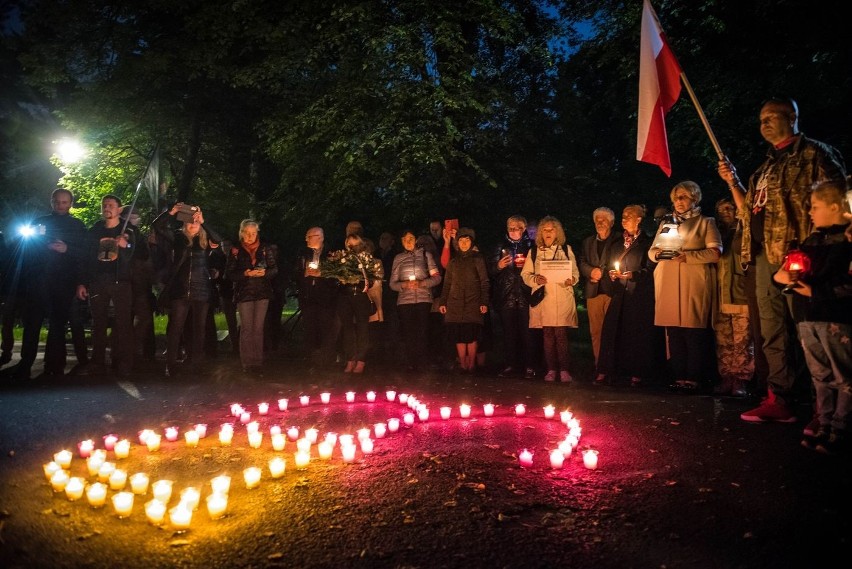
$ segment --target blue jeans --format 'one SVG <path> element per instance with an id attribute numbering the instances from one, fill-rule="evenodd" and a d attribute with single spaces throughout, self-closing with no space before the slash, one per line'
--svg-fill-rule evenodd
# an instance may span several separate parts
<path id="1" fill-rule="evenodd" d="M 254 301 L 239 302 L 237 306 L 239 317 L 240 336 L 239 345 L 241 363 L 243 367 L 263 365 L 264 337 L 264 324 L 269 302 L 268 298 Z"/>
<path id="2" fill-rule="evenodd" d="M 852 325 L 823 322 L 801 322 L 797 325 L 809 371 L 810 371 L 815 392 L 815 401 L 816 413 L 822 426 L 830 426 L 837 430 L 846 430 L 852 410 L 852 349 L 849 344 L 852 337 Z"/>

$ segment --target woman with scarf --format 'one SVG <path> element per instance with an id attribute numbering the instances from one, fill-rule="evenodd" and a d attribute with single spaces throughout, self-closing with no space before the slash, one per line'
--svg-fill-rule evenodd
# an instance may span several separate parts
<path id="1" fill-rule="evenodd" d="M 233 283 L 234 294 L 233 299 L 239 315 L 240 327 L 239 350 L 243 372 L 262 376 L 264 346 L 264 324 L 270 300 L 273 296 L 272 282 L 278 272 L 277 261 L 273 248 L 259 239 L 259 223 L 251 219 L 245 219 L 240 223 L 239 236 L 239 247 L 233 247 L 228 256 L 226 268 L 227 279 Z"/>
<path id="2" fill-rule="evenodd" d="M 669 192 L 674 209 L 673 216 L 681 246 L 673 256 L 663 253 L 666 249 L 659 237 L 665 231 L 671 229 L 670 224 L 661 224 L 654 242 L 648 253 L 649 259 L 658 263 L 654 273 L 655 287 L 655 325 L 665 327 L 672 370 L 675 378 L 672 388 L 689 393 L 708 391 L 714 377 L 707 377 L 709 370 L 715 369 L 708 358 L 713 352 L 712 322 L 716 311 L 717 263 L 722 253 L 722 240 L 714 218 L 702 215 L 699 205 L 702 196 L 700 187 L 693 181 L 682 181 Z"/>

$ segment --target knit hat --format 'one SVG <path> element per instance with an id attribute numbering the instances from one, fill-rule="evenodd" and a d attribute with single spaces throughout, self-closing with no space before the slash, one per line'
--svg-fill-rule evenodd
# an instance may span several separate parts
<path id="1" fill-rule="evenodd" d="M 476 239 L 476 236 L 474 230 L 466 227 L 462 227 L 457 231 L 456 238 L 457 240 L 463 237 L 468 237 L 474 243 Z"/>

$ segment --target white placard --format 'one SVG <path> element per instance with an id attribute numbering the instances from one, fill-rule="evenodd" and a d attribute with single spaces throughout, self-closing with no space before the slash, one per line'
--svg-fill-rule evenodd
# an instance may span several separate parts
<path id="1" fill-rule="evenodd" d="M 573 278 L 573 269 L 571 260 L 553 260 L 545 261 L 541 261 L 539 270 L 541 274 L 547 278 L 547 282 L 553 284 L 563 284 L 567 280 Z"/>

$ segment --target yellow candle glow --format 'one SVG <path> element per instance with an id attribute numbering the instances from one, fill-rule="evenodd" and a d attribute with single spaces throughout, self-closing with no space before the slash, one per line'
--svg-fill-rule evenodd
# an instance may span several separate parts
<path id="1" fill-rule="evenodd" d="M 154 452 L 159 450 L 161 443 L 161 435 L 154 433 L 148 435 L 145 443 L 149 452 Z"/>
<path id="2" fill-rule="evenodd" d="M 152 489 L 153 497 L 164 504 L 167 504 L 171 496 L 173 485 L 173 481 L 169 480 L 157 480 L 152 485 Z"/>
<path id="3" fill-rule="evenodd" d="M 109 482 L 109 478 L 116 469 L 115 463 L 109 462 L 103 462 L 97 473 L 99 481 L 105 483 Z"/>
<path id="4" fill-rule="evenodd" d="M 58 471 L 62 470 L 62 468 L 59 464 L 54 461 L 49 462 L 43 465 L 44 473 L 48 481 L 50 481 L 51 477 Z"/>
<path id="5" fill-rule="evenodd" d="M 261 447 L 263 436 L 262 432 L 253 432 L 248 434 L 248 438 L 250 447 L 256 449 Z"/>
<path id="6" fill-rule="evenodd" d="M 230 446 L 232 442 L 233 434 L 233 430 L 229 429 L 222 428 L 219 433 L 219 441 L 222 446 Z"/>
<path id="7" fill-rule="evenodd" d="M 554 418 L 555 414 L 555 409 L 553 405 L 548 405 L 543 408 L 545 418 L 550 419 Z"/>
<path id="8" fill-rule="evenodd" d="M 283 451 L 285 447 L 286 437 L 281 433 L 271 434 L 271 441 L 273 450 L 278 451 Z"/>
<path id="9" fill-rule="evenodd" d="M 72 458 L 72 453 L 67 450 L 63 450 L 54 454 L 54 461 L 61 466 L 60 467 L 67 470 L 70 466 Z"/>
<path id="10" fill-rule="evenodd" d="M 157 525 L 161 524 L 164 520 L 166 511 L 166 504 L 156 499 L 152 499 L 145 504 L 145 509 L 147 520 L 151 523 Z"/>
<path id="11" fill-rule="evenodd" d="M 333 451 L 333 446 L 328 440 L 324 440 L 319 442 L 317 446 L 318 454 L 321 459 L 326 460 L 330 459 L 332 455 Z"/>
<path id="12" fill-rule="evenodd" d="M 321 402 L 324 404 L 328 404 L 330 401 L 330 393 L 326 392 L 324 392 L 320 394 Z"/>
<path id="13" fill-rule="evenodd" d="M 208 513 L 211 519 L 215 520 L 219 519 L 225 515 L 227 509 L 228 499 L 228 495 L 226 494 L 214 492 L 206 498 Z"/>
<path id="14" fill-rule="evenodd" d="M 620 263 L 619 261 L 615 261 L 614 264 L 614 269 L 616 273 L 620 272 Z"/>
<path id="15" fill-rule="evenodd" d="M 119 492 L 112 496 L 112 501 L 114 510 L 119 517 L 123 518 L 128 516 L 132 513 L 132 509 L 134 500 L 134 495 L 130 492 L 126 492 Z"/>
<path id="16" fill-rule="evenodd" d="M 494 412 L 494 405 L 490 403 L 486 404 L 484 404 L 483 408 L 483 412 L 484 416 L 489 417 L 493 416 Z"/>
<path id="17" fill-rule="evenodd" d="M 302 406 L 308 406 L 310 402 L 310 397 L 307 395 L 301 395 L 299 399 Z"/>
<path id="18" fill-rule="evenodd" d="M 254 467 L 249 467 L 244 469 L 243 473 L 245 484 L 247 489 L 252 489 L 258 487 L 260 483 L 261 477 L 261 472 L 260 468 Z"/>
<path id="19" fill-rule="evenodd" d="M 59 470 L 53 474 L 50 481 L 52 488 L 54 492 L 63 492 L 70 478 L 68 474 L 65 470 Z"/>
<path id="20" fill-rule="evenodd" d="M 130 448 L 130 441 L 126 439 L 121 440 L 116 442 L 113 448 L 116 459 L 124 459 L 129 456 Z"/>
<path id="21" fill-rule="evenodd" d="M 126 471 L 116 468 L 110 475 L 108 480 L 109 482 L 110 489 L 115 490 L 123 490 L 126 484 L 127 480 L 127 475 Z"/>
<path id="22" fill-rule="evenodd" d="M 97 475 L 101 467 L 105 461 L 100 455 L 92 455 L 86 459 L 86 462 L 89 475 L 93 476 Z"/>
<path id="23" fill-rule="evenodd" d="M 278 400 L 278 405 L 279 411 L 286 411 L 288 408 L 288 403 L 289 403 L 287 398 L 282 398 Z"/>
<path id="24" fill-rule="evenodd" d="M 262 402 L 258 404 L 258 413 L 261 415 L 267 415 L 268 413 L 269 408 L 269 404 L 265 402 Z"/>
<path id="25" fill-rule="evenodd" d="M 468 418 L 470 417 L 471 409 L 470 405 L 466 404 L 461 404 L 459 407 L 459 413 L 461 418 Z"/>
<path id="26" fill-rule="evenodd" d="M 227 475 L 219 475 L 221 476 L 214 477 L 211 481 L 211 487 L 213 492 L 216 493 L 228 494 L 230 486 L 231 481 L 231 477 Z"/>
<path id="27" fill-rule="evenodd" d="M 80 499 L 84 493 L 85 485 L 85 480 L 81 477 L 70 477 L 67 482 L 64 489 L 67 497 L 70 501 L 74 501 Z"/>
<path id="28" fill-rule="evenodd" d="M 192 487 L 185 487 L 180 494 L 180 502 L 182 503 L 191 510 L 197 509 L 200 499 L 200 492 L 198 488 Z"/>
<path id="29" fill-rule="evenodd" d="M 107 486 L 99 481 L 86 487 L 86 494 L 89 505 L 94 508 L 99 508 L 104 506 L 106 500 L 107 490 Z"/>
<path id="30" fill-rule="evenodd" d="M 310 460 L 310 453 L 300 450 L 295 453 L 294 457 L 295 465 L 297 469 L 302 470 L 306 468 Z"/>
<path id="31" fill-rule="evenodd" d="M 451 408 L 447 406 L 445 406 L 440 408 L 440 415 L 443 420 L 447 420 L 450 418 L 451 414 Z"/>
<path id="32" fill-rule="evenodd" d="M 284 475 L 286 466 L 285 460 L 279 457 L 275 457 L 270 460 L 268 466 L 272 478 L 279 478 Z"/>
<path id="33" fill-rule="evenodd" d="M 139 472 L 141 473 L 136 473 L 130 476 L 130 482 L 131 490 L 134 494 L 141 495 L 146 494 L 148 489 L 149 483 L 149 478 L 147 474 Z"/>
<path id="34" fill-rule="evenodd" d="M 199 435 L 197 431 L 193 430 L 187 430 L 184 435 L 187 447 L 192 448 L 197 447 L 199 440 Z"/>
<path id="35" fill-rule="evenodd" d="M 179 504 L 168 511 L 171 525 L 176 529 L 182 530 L 189 529 L 192 517 L 192 510 L 188 508 L 183 504 Z"/>
<path id="36" fill-rule="evenodd" d="M 354 444 L 349 444 L 345 445 L 341 445 L 341 449 L 342 457 L 344 462 L 349 463 L 353 462 L 355 458 L 356 448 Z"/>

